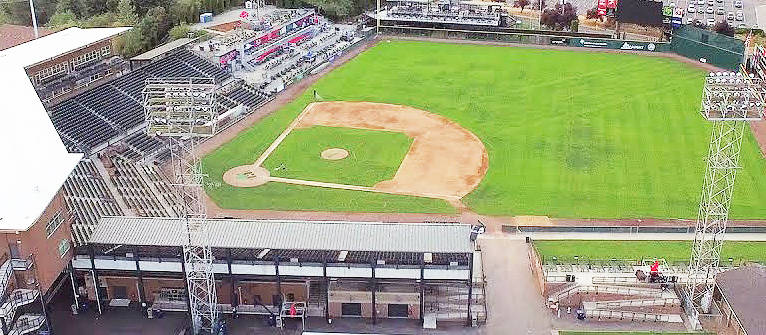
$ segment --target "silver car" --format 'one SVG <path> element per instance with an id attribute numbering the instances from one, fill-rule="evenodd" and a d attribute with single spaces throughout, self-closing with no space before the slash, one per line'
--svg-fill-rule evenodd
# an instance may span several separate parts
<path id="1" fill-rule="evenodd" d="M 706 12 L 709 14 L 713 14 L 714 12 L 714 11 L 713 7 L 707 7 Z"/>
<path id="2" fill-rule="evenodd" d="M 727 15 L 727 20 L 729 21 L 733 21 L 735 20 L 735 16 L 733 12 L 728 12 Z"/>
<path id="3" fill-rule="evenodd" d="M 735 0 L 733 4 L 734 4 L 734 7 L 738 8 L 742 8 L 743 6 L 743 2 L 740 0 Z"/>
<path id="4" fill-rule="evenodd" d="M 716 11 L 716 14 L 719 15 L 725 15 L 725 11 L 724 7 L 720 6 L 719 6 Z"/>
<path id="5" fill-rule="evenodd" d="M 744 17 L 743 12 L 742 10 L 738 10 L 736 13 L 736 20 L 739 21 L 743 21 Z"/>

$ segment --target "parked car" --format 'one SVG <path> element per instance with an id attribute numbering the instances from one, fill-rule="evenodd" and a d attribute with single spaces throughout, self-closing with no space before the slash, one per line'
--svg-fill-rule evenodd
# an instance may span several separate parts
<path id="1" fill-rule="evenodd" d="M 742 10 L 738 10 L 736 13 L 736 20 L 739 21 L 743 21 L 744 17 L 743 12 Z"/>
<path id="2" fill-rule="evenodd" d="M 743 23 L 741 23 L 736 27 L 741 29 L 745 29 L 748 27 Z"/>
<path id="3" fill-rule="evenodd" d="M 724 7 L 720 6 L 719 6 L 716 11 L 716 14 L 719 15 L 725 15 L 725 11 Z"/>
<path id="4" fill-rule="evenodd" d="M 719 3 L 723 3 L 723 0 L 715 0 Z"/>
<path id="5" fill-rule="evenodd" d="M 688 13 L 695 13 L 695 8 L 694 4 L 689 4 L 687 10 Z"/>
<path id="6" fill-rule="evenodd" d="M 707 20 L 707 24 L 708 26 L 712 26 L 715 25 L 715 19 L 713 18 L 708 18 Z"/>
<path id="7" fill-rule="evenodd" d="M 714 13 L 714 9 L 711 5 L 710 7 L 707 7 L 706 12 L 707 13 L 709 14 L 713 14 Z"/>
<path id="8" fill-rule="evenodd" d="M 705 0 L 697 0 L 697 5 L 700 5 L 701 6 L 705 4 Z"/>
<path id="9" fill-rule="evenodd" d="M 733 21 L 735 20 L 735 16 L 733 12 L 728 12 L 727 15 L 727 20 L 729 21 Z"/>
<path id="10" fill-rule="evenodd" d="M 733 4 L 734 4 L 734 7 L 738 8 L 742 8 L 743 6 L 743 2 L 740 0 L 735 0 Z"/>
<path id="11" fill-rule="evenodd" d="M 715 4 L 714 0 L 708 0 L 707 3 L 708 6 L 714 6 Z"/>

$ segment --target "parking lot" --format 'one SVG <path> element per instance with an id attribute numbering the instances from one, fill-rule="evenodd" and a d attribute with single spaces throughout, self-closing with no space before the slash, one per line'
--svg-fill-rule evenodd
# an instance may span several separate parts
<path id="1" fill-rule="evenodd" d="M 727 14 L 730 12 L 734 14 L 735 18 L 728 22 L 735 27 L 745 27 L 750 28 L 758 26 L 756 7 L 759 5 L 758 0 L 739 0 L 743 3 L 741 8 L 735 8 L 734 3 L 735 0 L 712 0 L 713 6 L 708 5 L 710 0 L 702 0 L 702 5 L 698 4 L 700 0 L 663 0 L 664 5 L 674 5 L 684 9 L 685 14 L 684 19 L 684 23 L 692 22 L 695 20 L 699 20 L 706 25 L 710 17 L 716 22 L 727 19 Z M 569 0 L 569 2 L 576 6 L 579 14 L 584 15 L 588 9 L 595 7 L 597 4 L 597 0 Z M 736 20 L 736 12 L 742 11 L 742 20 Z M 693 4 L 695 9 L 694 13 L 688 12 L 689 4 Z M 718 7 L 723 7 L 724 15 L 716 14 Z M 708 13 L 708 8 L 712 8 L 712 13 Z"/>
<path id="2" fill-rule="evenodd" d="M 734 6 L 738 0 L 665 0 L 664 3 L 668 5 L 675 3 L 679 8 L 683 8 L 685 12 L 684 19 L 684 24 L 698 20 L 705 24 L 726 20 L 732 25 L 736 27 L 749 28 L 758 27 L 757 21 L 755 0 L 739 0 L 742 5 L 740 8 Z M 741 20 L 737 20 L 737 13 L 742 12 Z M 694 12 L 691 12 L 690 5 L 694 7 Z M 733 14 L 733 19 L 729 13 Z M 721 12 L 719 8 L 723 9 Z"/>

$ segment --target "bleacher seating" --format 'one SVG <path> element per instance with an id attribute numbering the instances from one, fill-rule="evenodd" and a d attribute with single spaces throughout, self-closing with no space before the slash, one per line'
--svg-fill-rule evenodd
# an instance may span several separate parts
<path id="1" fill-rule="evenodd" d="M 164 143 L 157 138 L 148 136 L 144 131 L 139 131 L 127 137 L 125 140 L 131 150 L 136 152 L 142 156 L 150 155 L 165 147 Z"/>
<path id="2" fill-rule="evenodd" d="M 86 91 L 49 108 L 52 120 L 57 130 L 71 140 L 67 140 L 67 147 L 72 151 L 87 150 L 133 128 L 143 122 L 142 98 L 141 94 L 146 78 L 153 77 L 193 76 L 202 77 L 213 76 L 220 85 L 230 79 L 230 74 L 187 50 L 182 50 L 174 54 L 126 74 L 105 84 Z M 109 120 L 110 124 L 103 119 Z"/>
<path id="3" fill-rule="evenodd" d="M 86 108 L 76 102 L 76 99 L 69 99 L 53 107 L 50 114 L 51 120 L 57 130 L 75 141 L 78 145 L 89 148 L 104 142 L 118 134 L 116 130 L 107 123 L 92 113 Z"/>
<path id="4" fill-rule="evenodd" d="M 119 193 L 126 203 L 138 216 L 160 217 L 175 216 L 163 204 L 149 185 L 147 179 L 140 170 L 140 165 L 122 159 L 116 158 L 113 159 L 115 172 L 111 179 L 116 185 Z"/>
<path id="5" fill-rule="evenodd" d="M 78 245 L 86 243 L 90 235 L 93 231 L 99 220 L 102 216 L 110 216 L 123 215 L 123 212 L 115 200 L 113 195 L 96 169 L 94 163 L 88 160 L 83 160 L 76 167 L 64 184 L 64 197 L 66 205 L 74 215 L 74 220 L 72 226 L 72 233 L 74 241 Z"/>
<path id="6" fill-rule="evenodd" d="M 237 102 L 251 108 L 258 106 L 262 103 L 267 99 L 267 95 L 253 87 L 248 84 L 243 84 L 242 86 L 229 93 L 228 97 Z"/>

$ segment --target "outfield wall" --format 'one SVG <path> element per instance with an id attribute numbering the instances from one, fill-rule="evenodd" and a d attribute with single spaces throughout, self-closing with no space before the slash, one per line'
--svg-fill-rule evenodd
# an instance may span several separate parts
<path id="1" fill-rule="evenodd" d="M 712 32 L 704 31 L 691 27 L 674 32 L 672 43 L 666 42 L 654 42 L 601 38 L 585 37 L 565 32 L 555 35 L 548 35 L 549 31 L 529 31 L 528 33 L 497 31 L 485 31 L 397 26 L 379 26 L 379 32 L 396 36 L 447 39 L 456 39 L 525 44 L 589 48 L 594 49 L 667 53 L 677 54 L 698 63 L 703 57 L 706 63 L 723 69 L 736 70 L 743 58 L 743 45 L 741 41 Z"/>

